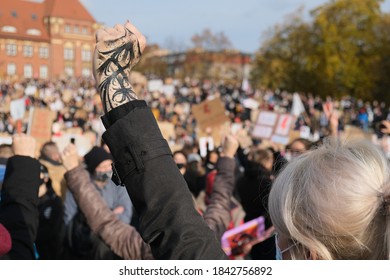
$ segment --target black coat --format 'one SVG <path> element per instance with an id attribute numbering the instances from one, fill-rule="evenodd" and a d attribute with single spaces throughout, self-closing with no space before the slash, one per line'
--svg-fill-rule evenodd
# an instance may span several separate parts
<path id="1" fill-rule="evenodd" d="M 126 187 L 135 208 L 140 218 L 139 232 L 145 241 L 150 244 L 154 257 L 158 259 L 228 259 L 214 233 L 207 225 L 194 207 L 192 197 L 184 179 L 176 165 L 173 159 L 171 151 L 166 141 L 162 136 L 156 121 L 150 109 L 146 106 L 146 102 L 137 100 L 125 104 L 111 111 L 102 118 L 107 130 L 102 137 L 109 147 L 115 162 L 115 172 Z"/>
<path id="2" fill-rule="evenodd" d="M 1 195 L 0 212 L 0 221 L 9 232 L 12 239 L 12 250 L 4 257 L 11 259 L 35 259 L 34 243 L 36 238 L 38 225 L 38 191 L 41 180 L 40 177 L 40 165 L 39 161 L 30 157 L 22 156 L 14 156 L 8 159 Z"/>

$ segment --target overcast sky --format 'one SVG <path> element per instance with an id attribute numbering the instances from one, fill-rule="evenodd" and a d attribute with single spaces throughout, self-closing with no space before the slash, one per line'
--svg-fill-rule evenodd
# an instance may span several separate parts
<path id="1" fill-rule="evenodd" d="M 190 39 L 193 34 L 200 33 L 203 29 L 208 28 L 215 32 L 224 32 L 230 40 L 235 48 L 245 52 L 255 52 L 260 46 L 262 35 L 266 30 L 277 23 L 281 23 L 286 15 L 290 14 L 303 5 L 306 12 L 328 1 L 322 0 L 243 0 L 239 1 L 225 0 L 198 0 L 194 1 L 182 0 L 150 0 L 144 1 L 136 0 L 80 0 L 89 10 L 98 22 L 111 26 L 118 22 L 122 23 L 129 19 L 146 35 L 149 43 L 157 43 L 163 47 L 183 48 L 191 45 Z M 381 10 L 390 13 L 390 0 L 385 0 Z"/>

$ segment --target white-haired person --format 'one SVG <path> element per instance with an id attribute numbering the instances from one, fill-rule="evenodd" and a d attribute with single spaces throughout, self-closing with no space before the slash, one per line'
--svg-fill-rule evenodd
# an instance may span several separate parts
<path id="1" fill-rule="evenodd" d="M 373 259 L 390 259 L 390 177 L 389 164 L 382 152 L 370 142 L 360 141 L 345 143 L 329 138 L 324 144 L 317 149 L 304 154 L 289 163 L 276 179 L 272 188 L 269 199 L 269 208 L 272 221 L 277 233 L 276 244 L 277 250 L 276 259 L 321 259 L 325 260 L 354 259 L 368 260 Z"/>

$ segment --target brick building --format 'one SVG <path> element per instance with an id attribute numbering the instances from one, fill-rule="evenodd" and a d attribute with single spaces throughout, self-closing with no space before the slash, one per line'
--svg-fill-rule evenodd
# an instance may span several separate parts
<path id="1" fill-rule="evenodd" d="M 30 78 L 53 79 L 68 76 L 91 76 L 92 57 L 95 40 L 95 32 L 100 26 L 84 6 L 77 0 L 1 0 L 0 5 L 0 79 L 11 78 L 19 79 Z"/>

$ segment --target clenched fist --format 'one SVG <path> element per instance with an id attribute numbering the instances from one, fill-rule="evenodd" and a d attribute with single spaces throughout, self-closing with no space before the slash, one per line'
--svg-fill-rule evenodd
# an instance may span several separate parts
<path id="1" fill-rule="evenodd" d="M 12 147 L 15 155 L 26 156 L 28 156 L 34 158 L 35 156 L 36 140 L 32 137 L 29 136 L 25 134 L 16 134 L 13 136 L 13 140 Z"/>
<path id="2" fill-rule="evenodd" d="M 97 31 L 96 36 L 96 45 L 94 55 L 94 63 L 93 68 L 94 76 L 96 80 L 102 101 L 104 112 L 106 113 L 112 109 L 132 100 L 137 99 L 129 80 L 130 70 L 137 64 L 146 45 L 146 39 L 138 30 L 138 29 L 128 21 L 124 25 L 118 24 L 111 28 L 102 29 Z"/>

